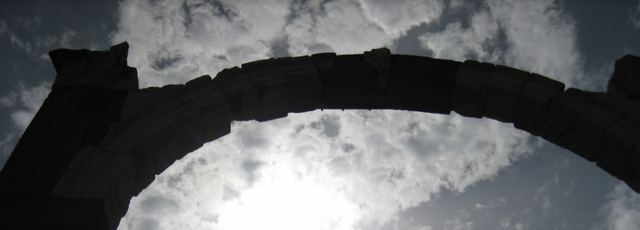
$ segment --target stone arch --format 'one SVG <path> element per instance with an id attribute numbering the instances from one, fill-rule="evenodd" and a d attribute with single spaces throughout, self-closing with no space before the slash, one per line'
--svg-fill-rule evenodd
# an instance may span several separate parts
<path id="1" fill-rule="evenodd" d="M 152 182 L 155 176 L 186 154 L 230 132 L 230 121 L 254 120 L 263 121 L 284 117 L 291 112 L 297 113 L 321 109 L 388 109 L 447 114 L 453 111 L 465 117 L 494 119 L 514 126 L 570 150 L 623 181 L 635 191 L 640 193 L 640 171 L 637 166 L 640 161 L 640 103 L 634 99 L 633 89 L 625 89 L 637 74 L 637 57 L 626 56 L 618 61 L 608 92 L 588 92 L 573 88 L 565 89 L 564 83 L 539 75 L 504 66 L 468 60 L 463 62 L 404 55 L 391 55 L 388 49 L 375 49 L 360 55 L 339 55 L 328 53 L 256 61 L 221 71 L 214 79 L 207 75 L 191 80 L 185 84 L 138 89 L 137 71 L 126 64 L 128 44 L 124 43 L 112 47 L 109 51 L 57 50 L 50 53 L 57 75 L 52 91 L 16 147 L 0 176 L 0 225 L 4 228 L 78 228 L 115 229 L 128 208 L 129 200 Z"/>

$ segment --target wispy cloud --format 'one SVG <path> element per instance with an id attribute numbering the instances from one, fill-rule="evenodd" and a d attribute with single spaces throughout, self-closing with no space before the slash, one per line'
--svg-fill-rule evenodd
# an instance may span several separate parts
<path id="1" fill-rule="evenodd" d="M 0 158 L 0 168 L 3 167 L 6 161 L 14 147 L 14 145 L 17 140 L 15 138 L 20 136 L 27 127 L 46 98 L 51 89 L 51 83 L 46 82 L 42 82 L 38 85 L 33 87 L 26 87 L 22 84 L 18 84 L 15 90 L 0 98 L 0 106 L 8 110 L 11 122 L 14 127 L 10 128 L 10 132 L 4 134 L 3 139 L 0 143 L 0 147 L 2 151 Z"/>
<path id="2" fill-rule="evenodd" d="M 31 31 L 39 29 L 42 25 L 42 19 L 36 17 L 33 19 L 21 19 L 17 21 L 22 24 L 18 26 L 18 29 L 10 28 L 6 21 L 0 19 L 0 39 L 6 36 L 12 48 L 19 50 L 34 60 L 38 61 L 43 59 L 48 60 L 47 52 L 53 49 L 61 48 L 71 48 L 71 41 L 75 38 L 76 32 L 69 29 L 65 30 L 59 35 L 46 34 L 37 36 L 22 36 L 20 32 L 23 31 Z"/>
<path id="3" fill-rule="evenodd" d="M 316 111 L 263 123 L 243 122 L 234 123 L 232 133 L 188 155 L 166 171 L 137 198 L 133 199 L 129 213 L 123 220 L 122 229 L 153 223 L 161 225 L 194 229 L 217 225 L 231 218 L 223 212 L 225 205 L 243 201 L 248 193 L 275 177 L 276 168 L 284 168 L 300 182 L 304 178 L 313 178 L 331 190 L 339 191 L 350 207 L 359 207 L 349 220 L 376 226 L 398 217 L 399 212 L 429 201 L 444 189 L 463 194 L 468 187 L 478 182 L 495 178 L 501 170 L 534 151 L 529 135 L 507 124 L 483 119 L 468 119 L 454 114 L 446 116 L 396 111 Z M 581 56 L 576 52 L 575 23 L 552 1 L 509 1 L 491 0 L 471 15 L 469 23 L 439 21 L 445 6 L 443 2 L 406 1 L 390 5 L 381 1 L 311 1 L 286 2 L 202 1 L 125 1 L 121 4 L 118 30 L 111 39 L 113 43 L 127 40 L 131 45 L 129 64 L 138 67 L 142 87 L 184 82 L 202 74 L 214 74 L 222 69 L 274 55 L 273 48 L 277 45 L 291 55 L 306 55 L 317 52 L 358 53 L 378 47 L 390 45 L 414 26 L 433 23 L 448 23 L 444 30 L 424 34 L 419 41 L 439 57 L 462 59 L 472 57 L 513 66 L 562 80 L 570 85 L 581 84 Z M 149 194 L 174 200 L 182 211 L 179 216 L 160 219 L 146 215 L 140 204 Z M 452 229 L 473 228 L 471 221 L 453 219 L 448 226 Z M 510 227 L 523 228 L 522 223 L 510 223 Z"/>
<path id="4" fill-rule="evenodd" d="M 623 230 L 640 229 L 640 195 L 632 191 L 628 186 L 621 182 L 618 182 L 608 195 L 608 201 L 602 208 L 602 209 L 606 216 L 606 221 L 605 225 L 606 229 L 617 230 Z"/>
<path id="5" fill-rule="evenodd" d="M 582 58 L 577 49 L 577 34 L 575 30 L 575 22 L 571 17 L 564 14 L 556 3 L 551 0 L 535 1 L 518 1 L 488 0 L 483 7 L 474 12 L 468 27 L 462 27 L 462 22 L 450 22 L 444 31 L 423 34 L 420 38 L 423 46 L 427 49 L 434 51 L 436 57 L 455 59 L 455 60 L 474 59 L 502 64 L 537 73 L 562 81 L 569 86 L 585 87 Z"/>
<path id="6" fill-rule="evenodd" d="M 640 29 L 640 1 L 638 1 L 638 3 L 635 9 L 630 9 L 629 12 L 629 21 L 636 29 Z"/>

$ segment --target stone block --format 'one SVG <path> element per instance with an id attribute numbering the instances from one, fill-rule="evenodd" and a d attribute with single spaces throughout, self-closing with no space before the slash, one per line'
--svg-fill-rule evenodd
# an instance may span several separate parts
<path id="1" fill-rule="evenodd" d="M 334 53 L 317 53 L 319 54 L 315 54 L 311 55 L 311 58 L 317 70 L 320 83 L 321 82 L 323 82 L 330 77 L 335 58 L 336 58 L 336 54 Z"/>
<path id="2" fill-rule="evenodd" d="M 74 170 L 66 170 L 62 175 L 54 187 L 52 193 L 53 196 L 60 197 L 68 197 L 73 187 L 77 182 L 78 178 L 77 179 L 78 173 L 78 172 Z"/>
<path id="3" fill-rule="evenodd" d="M 562 135 L 569 130 L 575 128 L 575 123 L 578 117 L 591 106 L 596 102 L 596 94 L 589 92 L 585 92 L 578 89 L 570 88 L 564 92 L 553 98 L 549 106 L 542 134 L 543 138 L 557 145 L 569 149 L 570 141 Z"/>
<path id="4" fill-rule="evenodd" d="M 325 98 L 328 108 L 341 109 L 369 109 L 374 106 L 377 96 L 377 90 L 378 80 L 377 71 L 363 60 L 363 55 L 338 55 L 335 59 L 330 77 L 323 84 Z"/>
<path id="5" fill-rule="evenodd" d="M 108 177 L 104 175 L 95 175 L 91 181 L 86 185 L 85 184 L 85 188 L 80 197 L 85 198 L 94 198 L 101 199 L 108 195 L 107 194 L 108 190 L 113 186 L 113 179 L 115 178 Z"/>
<path id="6" fill-rule="evenodd" d="M 391 68 L 391 54 L 389 48 L 380 48 L 378 49 L 374 49 L 370 51 L 366 51 L 364 54 L 365 63 L 366 62 L 377 70 L 378 74 L 378 88 L 386 87 L 388 84 L 390 68 Z"/>
<path id="7" fill-rule="evenodd" d="M 504 122 L 510 123 L 514 121 L 513 115 L 516 108 L 518 95 L 520 91 L 529 77 L 530 73 L 501 65 L 496 65 L 493 73 L 487 87 L 484 116 L 493 119 Z"/>
<path id="8" fill-rule="evenodd" d="M 217 74 L 213 80 L 216 84 L 220 86 L 223 91 L 230 97 L 237 96 L 241 92 L 246 92 L 255 90 L 255 87 L 252 82 L 247 75 L 243 70 L 237 67 L 234 67 L 230 69 L 225 69 Z"/>
<path id="9" fill-rule="evenodd" d="M 154 150 L 149 147 L 145 145 L 138 145 L 132 148 L 131 148 L 128 155 L 130 156 L 133 167 L 134 173 L 134 194 L 138 194 L 145 188 L 155 179 L 156 171 L 156 165 L 155 160 L 150 152 Z"/>
<path id="10" fill-rule="evenodd" d="M 90 146 L 81 150 L 76 153 L 68 167 L 68 169 L 74 170 L 78 171 L 83 169 L 97 156 L 97 152 L 93 151 L 93 147 Z"/>
<path id="11" fill-rule="evenodd" d="M 184 142 L 186 149 L 197 149 L 201 147 L 205 142 L 208 142 L 208 140 L 204 138 L 203 115 L 201 112 L 201 107 L 197 106 L 199 107 L 182 116 L 175 121 L 175 125 L 179 128 L 179 132 L 173 135 L 180 135 L 179 139 L 184 140 Z"/>
<path id="12" fill-rule="evenodd" d="M 96 148 L 90 147 L 88 147 L 95 156 L 94 159 L 87 163 L 86 167 L 80 172 L 86 174 L 91 175 L 97 175 L 98 173 L 104 166 L 112 157 L 108 152 L 102 151 Z"/>
<path id="13" fill-rule="evenodd" d="M 77 198 L 82 197 L 85 192 L 86 190 L 87 192 L 88 187 L 95 178 L 96 177 L 92 175 L 82 174 L 77 174 L 75 178 L 75 181 L 66 197 L 73 198 Z"/>
<path id="14" fill-rule="evenodd" d="M 203 120 L 203 139 L 209 142 L 226 135 L 230 133 L 230 125 L 231 121 L 230 112 L 230 104 L 226 101 L 219 101 L 210 105 L 202 107 L 201 111 Z"/>
<path id="15" fill-rule="evenodd" d="M 191 80 L 186 83 L 185 84 L 185 89 L 187 92 L 191 92 L 208 85 L 213 84 L 212 78 L 208 75 L 204 75 L 197 78 Z"/>
<path id="16" fill-rule="evenodd" d="M 385 107 L 393 109 L 407 110 L 442 114 L 449 114 L 453 106 L 453 97 L 455 80 L 460 62 L 405 55 L 393 55 L 391 58 L 391 65 L 388 88 L 386 94 L 386 103 Z"/>
<path id="17" fill-rule="evenodd" d="M 481 63 L 476 61 L 468 60 L 460 65 L 457 76 L 454 91 L 453 110 L 460 115 L 468 117 L 481 118 L 484 114 L 487 91 L 488 85 L 494 70 L 495 66 L 489 63 Z"/>
<path id="18" fill-rule="evenodd" d="M 564 84 L 558 81 L 536 74 L 531 74 L 529 78 L 523 87 L 518 97 L 517 106 L 514 116 L 514 126 L 519 129 L 526 131 L 533 135 L 540 136 L 544 126 L 548 108 L 550 101 L 564 90 Z"/>
<path id="19" fill-rule="evenodd" d="M 632 163 L 638 165 L 640 165 L 640 140 L 638 140 L 634 148 L 630 157 Z"/>
<path id="20" fill-rule="evenodd" d="M 624 180 L 625 184 L 627 184 L 631 189 L 637 193 L 640 193 L 640 179 L 639 177 L 635 177 L 633 178 L 629 178 Z"/>
<path id="21" fill-rule="evenodd" d="M 96 174 L 96 175 L 101 176 L 107 178 L 115 178 L 118 173 L 123 169 L 124 166 L 124 162 L 123 164 L 124 159 L 128 159 L 130 157 L 126 156 L 120 155 L 116 153 L 108 153 L 111 155 Z"/>
<path id="22" fill-rule="evenodd" d="M 244 121 L 251 120 L 255 119 L 257 113 L 259 109 L 259 93 L 256 89 L 255 91 L 245 92 L 238 96 L 230 98 L 229 103 L 230 101 L 231 114 L 234 120 Z"/>
<path id="23" fill-rule="evenodd" d="M 599 150 L 601 146 L 602 140 L 602 136 L 592 134 L 579 131 L 572 129 L 563 134 L 563 138 L 564 138 L 570 142 L 568 149 L 579 156 L 591 162 L 595 162 L 598 156 Z"/>
<path id="24" fill-rule="evenodd" d="M 318 81 L 318 72 L 312 64 L 309 68 L 300 69 L 293 72 L 287 72 L 287 79 L 289 90 L 289 112 L 307 112 L 316 109 L 315 101 L 318 100 L 322 92 L 321 85 Z"/>
<path id="25" fill-rule="evenodd" d="M 117 191 L 114 187 L 112 187 L 105 193 L 106 195 L 102 200 L 104 204 L 104 208 L 105 212 L 109 219 L 118 219 L 123 216 L 126 212 L 126 208 L 128 208 L 129 207 L 124 208 L 122 207 L 118 198 Z"/>
<path id="26" fill-rule="evenodd" d="M 134 90 L 138 89 L 137 69 L 127 66 L 128 43 L 124 42 L 117 45 L 112 46 L 109 51 L 90 51 L 85 49 L 79 50 L 59 49 L 49 52 L 52 62 L 57 74 L 56 79 L 53 85 L 53 89 L 60 88 L 87 87 L 85 86 L 111 90 Z"/>
<path id="27" fill-rule="evenodd" d="M 576 129 L 586 132 L 602 135 L 604 135 L 605 131 L 623 117 L 623 114 L 615 108 L 609 106 L 600 102 L 596 102 L 581 114 L 578 118 L 576 122 Z"/>
<path id="28" fill-rule="evenodd" d="M 640 85 L 637 80 L 640 79 L 640 67 L 638 67 L 640 64 L 640 57 L 635 56 L 631 55 L 626 55 L 616 61 L 614 71 L 608 83 L 607 88 L 607 93 L 613 95 L 618 95 L 629 98 L 635 98 L 637 99 L 640 94 Z"/>
<path id="29" fill-rule="evenodd" d="M 289 111 L 290 99 L 291 91 L 297 93 L 299 92 L 297 88 L 302 88 L 317 87 L 318 78 L 316 68 L 311 57 L 306 57 L 288 58 L 280 58 L 254 62 L 243 64 L 243 68 L 255 85 L 259 90 L 260 98 L 260 108 L 255 120 L 262 121 L 285 117 Z M 295 103 L 299 104 L 304 103 L 309 104 L 309 102 L 298 99 Z"/>
<path id="30" fill-rule="evenodd" d="M 171 165 L 178 159 L 177 156 L 182 156 L 187 154 L 183 150 L 180 143 L 183 138 L 183 135 L 179 134 L 184 131 L 175 123 L 167 128 L 161 132 L 156 134 L 151 137 L 151 142 L 145 144 L 146 148 L 150 149 L 152 153 L 149 157 L 153 159 L 150 160 L 155 163 L 155 169 L 154 173 L 158 174 L 162 173 L 165 169 Z"/>
<path id="31" fill-rule="evenodd" d="M 629 179 L 636 177 L 634 170 L 638 165 L 630 165 L 628 161 L 621 159 L 610 157 L 606 155 L 603 155 L 599 157 L 598 156 L 596 165 L 600 168 L 604 170 L 611 175 L 621 180 Z"/>
<path id="32" fill-rule="evenodd" d="M 617 122 L 622 116 L 622 114 L 615 110 L 613 110 L 600 103 L 595 103 L 595 104 L 586 109 L 582 114 L 575 119 L 574 128 L 577 139 L 573 139 L 570 149 L 575 153 L 592 162 L 596 160 L 601 151 L 606 130 Z"/>
<path id="33" fill-rule="evenodd" d="M 252 82 L 255 87 L 260 88 L 264 88 L 275 85 L 286 85 L 287 83 L 286 75 L 282 71 L 275 69 L 277 70 L 254 71 L 250 71 L 252 72 L 247 71 L 247 75 Z"/>
<path id="34" fill-rule="evenodd" d="M 147 88 L 145 89 L 137 90 L 129 92 L 125 101 L 125 103 L 121 111 L 120 116 L 121 120 L 135 120 L 142 115 L 146 114 L 153 110 L 156 106 L 161 103 L 164 98 L 164 96 L 161 89 L 157 88 Z"/>
<path id="35" fill-rule="evenodd" d="M 121 161 L 121 166 L 117 173 L 117 174 L 114 178 L 113 185 L 117 190 L 124 200 L 124 198 L 130 200 L 133 195 L 135 196 L 133 187 L 135 182 L 134 179 L 134 171 L 133 166 L 129 157 L 124 157 Z M 128 201 L 127 206 L 128 208 Z"/>
<path id="36" fill-rule="evenodd" d="M 617 122 L 606 130 L 603 141 L 600 155 L 607 155 L 627 161 L 631 161 L 631 156 L 635 147 L 640 139 L 640 123 L 633 121 L 630 118 L 627 117 Z"/>
<path id="37" fill-rule="evenodd" d="M 251 69 L 246 71 L 249 77 L 259 92 L 259 108 L 257 113 L 255 119 L 259 121 L 264 121 L 286 116 L 288 112 L 289 98 L 289 89 L 287 86 L 287 77 L 284 72 L 286 65 L 281 68 L 276 68 L 278 62 L 288 63 L 288 61 L 282 61 L 274 60 L 267 63 L 249 63 L 242 66 Z"/>
<path id="38" fill-rule="evenodd" d="M 260 89 L 260 109 L 256 118 L 257 121 L 265 121 L 285 117 L 287 116 L 289 109 L 289 89 L 286 84 L 282 84 L 278 85 L 273 85 L 269 87 L 263 88 Z"/>
<path id="39" fill-rule="evenodd" d="M 316 68 L 312 58 L 308 56 L 302 56 L 300 57 L 288 57 L 273 59 L 263 60 L 246 63 L 242 65 L 242 69 L 248 74 L 252 74 L 257 75 L 266 76 L 274 74 L 286 74 L 294 73 L 300 71 L 305 71 Z"/>

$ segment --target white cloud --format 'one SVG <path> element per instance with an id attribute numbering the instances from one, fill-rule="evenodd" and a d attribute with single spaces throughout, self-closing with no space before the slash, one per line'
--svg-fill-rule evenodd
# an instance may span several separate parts
<path id="1" fill-rule="evenodd" d="M 627 185 L 622 182 L 618 182 L 616 186 L 607 195 L 608 199 L 607 203 L 602 208 L 602 209 L 606 215 L 606 228 L 613 230 L 627 230 L 640 229 L 640 195 L 631 190 Z"/>
<path id="2" fill-rule="evenodd" d="M 6 35 L 8 38 L 12 48 L 20 50 L 26 54 L 26 55 L 35 60 L 49 60 L 41 57 L 47 54 L 49 50 L 61 48 L 73 48 L 71 42 L 77 32 L 68 29 L 58 36 L 54 36 L 50 34 L 30 37 L 28 36 L 24 37 L 12 30 L 5 21 L 0 19 L 0 38 Z M 21 19 L 17 21 L 22 24 L 23 30 L 31 31 L 39 29 L 41 27 L 42 21 L 38 16 L 33 19 Z"/>
<path id="3" fill-rule="evenodd" d="M 223 1 L 218 4 L 210 1 L 189 1 L 185 2 L 175 1 L 125 1 L 120 6 L 120 19 L 118 25 L 118 32 L 111 38 L 115 44 L 127 40 L 131 46 L 129 56 L 129 64 L 138 68 L 141 87 L 159 86 L 171 83 L 183 83 L 195 77 L 205 74 L 214 74 L 225 68 L 251 61 L 266 58 L 269 51 L 269 44 L 280 36 L 288 11 L 287 2 L 281 1 Z"/>
<path id="4" fill-rule="evenodd" d="M 17 21 L 21 23 L 24 30 L 30 31 L 34 31 L 39 29 L 42 25 L 42 18 L 38 17 L 39 16 L 35 16 L 31 19 L 32 18 L 17 18 Z"/>
<path id="5" fill-rule="evenodd" d="M 577 35 L 575 29 L 575 22 L 571 17 L 564 15 L 559 7 L 553 0 L 523 1 L 488 0 L 483 8 L 472 16 L 469 28 L 462 28 L 460 22 L 453 22 L 448 25 L 445 31 L 436 33 L 428 33 L 420 37 L 423 47 L 434 51 L 436 57 L 449 58 L 458 60 L 473 59 L 503 64 L 528 71 L 538 73 L 562 81 L 568 86 L 576 86 L 581 88 L 590 87 L 584 80 L 583 63 L 582 58 L 577 49 Z M 501 33 L 505 36 L 506 44 L 498 44 Z M 506 49 L 501 48 L 506 45 Z"/>
<path id="6" fill-rule="evenodd" d="M 340 203 L 346 207 L 359 207 L 351 212 L 352 217 L 339 223 L 345 226 L 359 222 L 376 225 L 381 225 L 397 217 L 399 212 L 428 201 L 444 188 L 462 192 L 470 185 L 479 181 L 494 178 L 500 169 L 509 165 L 515 160 L 531 152 L 531 148 L 527 143 L 527 135 L 504 124 L 476 119 L 464 119 L 456 115 L 447 116 L 395 111 L 354 111 L 342 112 L 325 110 L 301 114 L 291 114 L 286 118 L 263 123 L 253 122 L 240 122 L 234 125 L 232 133 L 187 156 L 165 172 L 137 198 L 132 200 L 131 208 L 121 227 L 133 226 L 149 220 L 149 214 L 145 214 L 140 207 L 140 200 L 150 194 L 170 197 L 178 203 L 183 211 L 178 217 L 166 217 L 161 221 L 163 226 L 186 226 L 190 229 L 199 229 L 203 226 L 218 226 L 216 222 L 230 219 L 223 210 L 237 198 L 241 203 L 253 188 L 278 182 L 278 170 L 288 170 L 283 175 L 290 175 L 300 181 L 311 180 L 331 191 L 339 191 Z M 243 165 L 249 160 L 262 163 L 260 167 L 252 171 L 257 177 L 248 176 Z M 451 229 L 469 229 L 472 225 L 466 222 L 450 222 Z M 260 135 L 258 142 L 246 130 L 251 130 L 269 135 Z M 225 198 L 225 193 L 231 193 L 232 199 Z M 496 200 L 494 206 L 504 201 Z"/>
<path id="7" fill-rule="evenodd" d="M 439 18 L 445 5 L 441 0 L 437 1 L 401 0 L 399 1 L 372 0 L 360 0 L 366 18 L 378 25 L 391 37 L 398 37 L 402 35 L 412 27 L 417 26 L 422 23 L 429 23 Z"/>
<path id="8" fill-rule="evenodd" d="M 13 92 L 10 92 L 9 94 L 0 98 L 0 105 L 4 106 L 5 107 L 9 107 L 13 106 L 16 102 L 17 97 L 17 93 Z"/>
<path id="9" fill-rule="evenodd" d="M 138 197 L 131 200 L 131 208 L 119 228 L 131 229 L 141 225 L 191 229 L 218 228 L 221 223 L 233 219 L 224 213 L 226 205 L 242 201 L 257 187 L 273 182 L 278 168 L 286 168 L 294 183 L 311 180 L 339 193 L 346 202 L 345 207 L 357 207 L 349 219 L 338 221 L 346 226 L 353 221 L 380 225 L 397 218 L 399 212 L 429 201 L 443 189 L 461 193 L 478 181 L 494 179 L 503 168 L 534 151 L 528 134 L 496 121 L 463 118 L 455 114 L 446 116 L 394 111 L 337 111 L 307 113 L 264 123 L 240 122 L 234 124 L 232 133 L 188 155 L 164 173 Z M 120 6 L 119 29 L 112 38 L 113 43 L 127 40 L 131 45 L 129 64 L 138 67 L 142 87 L 184 82 L 202 74 L 214 74 L 224 68 L 268 57 L 275 41 L 288 41 L 288 52 L 294 55 L 306 55 L 319 52 L 358 53 L 382 46 L 387 46 L 413 26 L 438 21 L 444 7 L 442 2 L 395 4 L 388 10 L 407 12 L 401 15 L 382 11 L 386 4 L 378 1 L 318 1 L 248 3 L 243 1 L 215 2 L 193 0 L 184 3 L 177 1 L 125 1 Z M 499 62 L 560 79 L 568 83 L 579 80 L 580 59 L 575 46 L 574 22 L 562 14 L 552 1 L 516 2 L 503 2 L 492 0 L 481 10 L 472 14 L 468 29 L 453 21 L 444 31 L 421 36 L 422 44 L 435 52 L 437 57 L 460 59 L 473 56 L 485 61 Z M 159 218 L 143 211 L 140 204 L 150 195 L 169 199 L 178 203 L 180 214 Z M 473 228 L 472 222 L 450 221 L 450 228 Z M 523 228 L 522 224 L 504 222 L 515 228 Z M 501 32 L 505 34 L 505 44 L 499 44 Z M 482 204 L 485 208 L 503 203 Z M 251 162 L 260 167 L 243 167 Z"/>
<path id="10" fill-rule="evenodd" d="M 429 23 L 441 14 L 443 4 L 439 2 L 429 2 L 407 1 L 408 4 L 395 4 L 387 10 L 404 12 L 394 15 L 384 11 L 385 4 L 378 1 L 339 0 L 327 2 L 315 0 L 290 4 L 286 1 L 274 1 L 255 2 L 237 1 L 222 1 L 215 3 L 208 1 L 161 1 L 152 2 L 142 1 L 125 1 L 120 6 L 120 19 L 118 25 L 118 31 L 111 39 L 113 43 L 128 41 L 131 45 L 129 63 L 138 68 L 142 87 L 157 86 L 173 83 L 182 83 L 198 75 L 216 73 L 223 69 L 251 61 L 267 58 L 275 42 L 285 40 L 289 46 L 289 52 L 293 55 L 307 55 L 311 53 L 333 51 L 341 53 L 360 53 L 373 48 L 391 45 L 393 40 L 403 34 L 408 29 L 421 23 Z"/>
<path id="11" fill-rule="evenodd" d="M 0 104 L 3 106 L 13 110 L 10 114 L 11 119 L 16 127 L 18 128 L 20 133 L 24 131 L 48 95 L 51 90 L 51 83 L 45 82 L 41 82 L 39 85 L 28 88 L 22 84 L 18 84 L 17 90 L 9 93 L 1 98 L 0 99 Z"/>
<path id="12" fill-rule="evenodd" d="M 498 22 L 492 17 L 488 11 L 482 11 L 473 15 L 471 19 L 471 27 L 463 30 L 461 22 L 455 22 L 447 25 L 445 31 L 438 33 L 428 33 L 421 35 L 419 39 L 424 47 L 434 52 L 435 57 L 456 60 L 464 60 L 470 57 L 477 57 L 475 59 L 495 62 L 496 57 L 502 53 L 495 47 L 497 35 L 499 29 Z M 493 50 L 488 50 L 487 46 L 492 46 Z"/>

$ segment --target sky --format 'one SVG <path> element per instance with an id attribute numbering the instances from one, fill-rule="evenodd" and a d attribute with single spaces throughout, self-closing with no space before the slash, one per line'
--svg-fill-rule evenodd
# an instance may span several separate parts
<path id="1" fill-rule="evenodd" d="M 486 119 L 464 118 L 456 114 L 442 115 L 400 111 L 347 111 L 325 110 L 297 114 L 267 122 L 233 122 L 231 134 L 207 144 L 179 160 L 157 177 L 151 185 L 131 200 L 129 210 L 117 229 L 353 229 L 370 230 L 571 229 L 640 229 L 640 197 L 623 183 L 576 155 L 506 124 Z M 400 0 L 312 0 L 212 1 L 208 0 L 38 1 L 5 1 L 0 2 L 0 166 L 4 165 L 17 141 L 50 91 L 55 74 L 47 51 L 62 48 L 104 50 L 123 41 L 130 43 L 129 65 L 137 67 L 141 88 L 184 83 L 205 73 L 213 76 L 222 69 L 269 57 L 297 56 L 323 52 L 343 54 L 358 53 L 387 46 L 394 54 L 408 54 L 462 61 L 472 59 L 515 67 L 562 81 L 568 86 L 591 91 L 605 91 L 615 60 L 626 54 L 640 55 L 640 0 L 597 1 L 593 0 L 444 0 L 436 1 Z"/>

